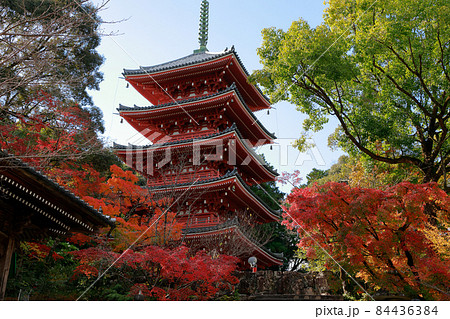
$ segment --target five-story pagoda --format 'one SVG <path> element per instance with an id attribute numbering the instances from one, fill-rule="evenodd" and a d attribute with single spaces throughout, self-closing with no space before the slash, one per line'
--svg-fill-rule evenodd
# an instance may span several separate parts
<path id="1" fill-rule="evenodd" d="M 253 193 L 250 186 L 274 180 L 277 174 L 268 167 L 262 158 L 255 153 L 253 148 L 273 142 L 274 136 L 265 129 L 252 112 L 270 108 L 269 102 L 259 89 L 247 81 L 248 74 L 233 47 L 217 53 L 209 52 L 206 47 L 208 34 L 208 1 L 203 0 L 202 4 L 200 28 L 200 48 L 188 56 L 162 64 L 133 70 L 125 69 L 123 74 L 129 83 L 153 105 L 144 107 L 129 107 L 120 105 L 118 112 L 132 126 L 152 142 L 150 146 L 114 146 L 117 153 L 123 160 L 147 178 L 150 192 L 170 199 L 179 204 L 170 208 L 177 213 L 179 221 L 184 223 L 183 240 L 194 250 L 205 249 L 211 252 L 239 255 L 245 265 L 248 256 L 257 256 L 259 266 L 267 267 L 282 264 L 282 257 L 263 248 L 252 230 L 254 225 L 279 220 L 279 212 L 274 211 Z"/>

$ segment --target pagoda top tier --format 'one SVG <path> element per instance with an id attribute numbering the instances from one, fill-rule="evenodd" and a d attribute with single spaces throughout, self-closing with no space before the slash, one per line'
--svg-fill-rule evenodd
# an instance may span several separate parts
<path id="1" fill-rule="evenodd" d="M 258 87 L 248 82 L 248 78 L 249 74 L 236 53 L 234 47 L 220 52 L 208 52 L 208 51 L 196 53 L 168 62 L 152 66 L 142 67 L 138 69 L 124 69 L 123 75 L 128 82 L 142 95 L 154 105 L 175 102 L 219 92 L 221 90 L 235 83 L 249 108 L 253 111 L 271 108 L 269 100 L 261 91 Z"/>

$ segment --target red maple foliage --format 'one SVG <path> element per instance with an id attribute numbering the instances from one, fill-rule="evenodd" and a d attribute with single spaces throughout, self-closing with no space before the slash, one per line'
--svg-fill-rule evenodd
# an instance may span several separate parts
<path id="1" fill-rule="evenodd" d="M 213 258 L 202 251 L 193 256 L 189 255 L 189 249 L 183 246 L 172 249 L 155 246 L 146 246 L 138 251 L 128 250 L 121 254 L 112 252 L 108 253 L 98 248 L 91 248 L 71 253 L 80 260 L 80 264 L 77 268 L 74 276 L 85 276 L 92 279 L 99 275 L 99 266 L 112 265 L 109 276 L 119 273 L 129 284 L 129 291 L 130 297 L 142 293 L 147 299 L 160 300 L 209 300 L 220 290 L 232 290 L 234 285 L 238 282 L 236 277 L 232 275 L 237 261 L 235 257 L 221 255 L 217 258 Z"/>
<path id="2" fill-rule="evenodd" d="M 79 278 L 84 276 L 89 279 L 97 278 L 102 271 L 112 265 L 109 276 L 119 273 L 121 277 L 125 278 L 131 297 L 141 292 L 147 299 L 166 300 L 206 300 L 212 298 L 221 289 L 233 290 L 233 285 L 237 284 L 237 279 L 232 275 L 238 261 L 236 258 L 222 255 L 215 259 L 201 251 L 192 257 L 189 253 L 189 249 L 180 244 L 182 224 L 178 223 L 173 212 L 168 210 L 162 211 L 154 202 L 150 193 L 138 185 L 138 177 L 130 171 L 125 171 L 114 164 L 111 168 L 111 177 L 99 186 L 101 196 L 97 198 L 87 196 L 82 197 L 95 208 L 102 208 L 104 213 L 116 218 L 117 227 L 112 234 L 114 238 L 105 243 L 101 236 L 92 247 L 72 253 L 80 263 L 75 271 L 73 279 Z M 85 236 L 75 236 L 71 240 L 85 243 L 89 242 Z"/>
<path id="3" fill-rule="evenodd" d="M 102 144 L 96 134 L 96 130 L 89 112 L 74 103 L 62 101 L 43 92 L 39 92 L 26 104 L 28 108 L 0 119 L 0 148 L 5 150 L 44 172 L 49 176 L 97 209 L 102 209 L 104 214 L 116 219 L 116 228 L 110 233 L 108 228 L 99 233 L 91 236 L 83 234 L 73 234 L 66 240 L 82 249 L 70 253 L 78 260 L 72 279 L 82 283 L 96 278 L 111 266 L 109 278 L 113 277 L 133 296 L 138 289 L 148 298 L 163 300 L 205 300 L 213 297 L 219 289 L 233 286 L 238 280 L 230 274 L 236 269 L 237 259 L 223 255 L 215 259 L 202 252 L 191 256 L 188 249 L 180 244 L 182 224 L 178 223 L 174 213 L 164 206 L 160 199 L 156 201 L 150 192 L 139 185 L 139 177 L 132 172 L 115 165 L 110 166 L 110 178 L 105 178 L 108 174 L 98 172 L 93 164 L 82 160 L 87 156 L 103 148 Z M 43 261 L 49 257 L 56 259 L 66 258 L 51 251 L 51 248 L 43 243 L 28 243 L 29 258 Z"/>
<path id="4" fill-rule="evenodd" d="M 175 213 L 168 210 L 161 210 L 156 204 L 150 192 L 137 184 L 139 178 L 130 171 L 126 171 L 115 165 L 110 167 L 111 173 L 111 177 L 105 182 L 98 184 L 98 192 L 96 197 L 88 196 L 89 191 L 81 195 L 84 200 L 96 209 L 102 208 L 104 214 L 116 219 L 117 226 L 114 232 L 114 251 L 122 251 L 126 249 L 135 242 L 140 246 L 151 245 L 157 245 L 164 246 L 180 239 L 181 234 L 182 224 L 178 223 L 175 217 Z M 81 193 L 82 188 L 77 189 Z"/>
<path id="5" fill-rule="evenodd" d="M 61 101 L 45 92 L 41 91 L 33 95 L 27 103 L 28 108 L 10 114 L 0 120 L 0 147 L 14 154 L 24 161 L 49 173 L 53 167 L 58 167 L 60 163 L 67 165 L 78 160 L 82 156 L 95 150 L 102 146 L 96 134 L 91 116 L 88 110 L 72 102 Z"/>
<path id="6" fill-rule="evenodd" d="M 300 186 L 302 179 L 300 176 L 300 174 L 301 174 L 299 170 L 296 170 L 291 173 L 287 172 L 282 172 L 281 175 L 276 178 L 276 181 L 284 185 L 290 185 L 294 187 Z"/>
<path id="7" fill-rule="evenodd" d="M 56 261 L 56 260 L 63 259 L 63 257 L 57 253 L 51 250 L 51 247 L 41 243 L 31 242 L 27 242 L 29 243 L 24 243 L 22 244 L 22 248 L 27 254 L 29 258 L 34 259 L 39 261 L 43 261 L 49 257 Z"/>
<path id="8" fill-rule="evenodd" d="M 289 228 L 296 228 L 302 238 L 298 246 L 306 250 L 308 257 L 313 258 L 323 254 L 322 249 L 326 251 L 349 272 L 362 279 L 371 286 L 373 290 L 381 290 L 391 292 L 411 293 L 426 298 L 449 299 L 448 288 L 450 284 L 450 267 L 433 248 L 423 231 L 430 223 L 436 223 L 437 214 L 446 220 L 450 219 L 450 197 L 433 183 L 418 185 L 404 182 L 384 190 L 357 188 L 353 188 L 341 183 L 330 183 L 320 186 L 293 190 L 287 199 L 288 206 L 285 210 L 284 222 Z M 330 269 L 336 266 L 330 258 L 326 258 L 326 264 Z"/>

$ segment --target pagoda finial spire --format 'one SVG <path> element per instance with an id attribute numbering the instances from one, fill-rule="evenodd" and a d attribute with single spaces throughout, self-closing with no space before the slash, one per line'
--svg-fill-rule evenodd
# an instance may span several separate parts
<path id="1" fill-rule="evenodd" d="M 208 35 L 209 15 L 209 3 L 207 0 L 203 0 L 201 4 L 200 20 L 199 31 L 199 40 L 200 48 L 194 51 L 194 53 L 199 53 L 208 51 L 207 47 L 206 47 L 208 39 Z"/>

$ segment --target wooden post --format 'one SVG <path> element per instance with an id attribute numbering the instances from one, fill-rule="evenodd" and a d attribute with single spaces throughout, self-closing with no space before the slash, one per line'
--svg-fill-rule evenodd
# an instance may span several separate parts
<path id="1" fill-rule="evenodd" d="M 11 258 L 14 250 L 14 239 L 11 237 L 7 237 L 0 233 L 0 300 L 4 300 L 9 271 L 11 262 Z"/>

